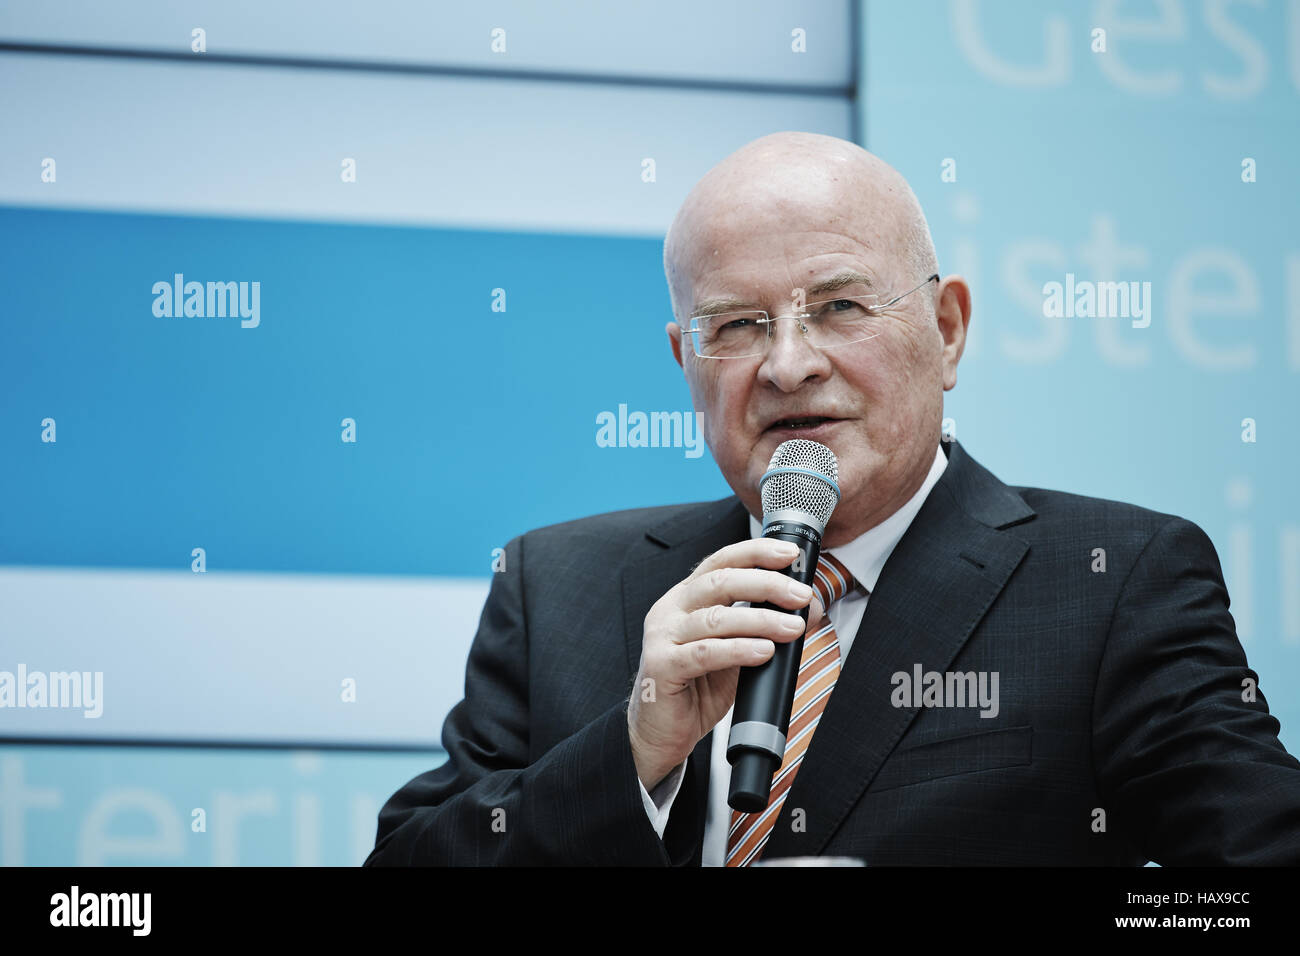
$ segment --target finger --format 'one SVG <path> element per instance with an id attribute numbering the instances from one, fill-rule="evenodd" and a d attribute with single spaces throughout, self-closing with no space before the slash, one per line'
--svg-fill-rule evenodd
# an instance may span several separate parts
<path id="1" fill-rule="evenodd" d="M 795 639 L 804 633 L 804 621 L 796 614 L 767 609 L 713 605 L 685 615 L 682 626 L 672 638 L 673 643 L 680 644 L 716 638 L 766 638 L 776 641 L 787 642 Z"/>
<path id="2" fill-rule="evenodd" d="M 730 605 L 740 600 L 753 604 L 768 602 L 793 610 L 807 605 L 814 596 L 814 589 L 777 571 L 760 568 L 723 567 L 715 569 L 702 576 L 689 580 L 677 603 L 680 608 L 688 612 L 715 605 Z"/>
<path id="3" fill-rule="evenodd" d="M 703 576 L 717 569 L 726 567 L 745 568 L 767 568 L 775 570 L 789 567 L 800 551 L 795 545 L 779 539 L 757 538 L 735 543 L 722 548 L 707 557 L 696 566 L 688 580 Z"/>
<path id="4" fill-rule="evenodd" d="M 754 666 L 768 659 L 774 650 L 774 643 L 765 639 L 742 638 L 709 638 L 674 647 L 667 657 L 666 676 L 668 680 L 683 683 L 717 671 L 740 666 Z"/>

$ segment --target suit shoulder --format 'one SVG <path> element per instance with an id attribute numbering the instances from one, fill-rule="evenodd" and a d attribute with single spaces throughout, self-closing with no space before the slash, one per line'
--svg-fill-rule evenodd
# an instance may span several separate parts
<path id="1" fill-rule="evenodd" d="M 528 545 L 564 542 L 571 542 L 574 538 L 594 539 L 624 546 L 643 538 L 647 531 L 670 524 L 682 523 L 688 526 L 698 523 L 702 527 L 714 522 L 734 504 L 736 499 L 732 497 L 710 501 L 642 507 L 612 511 L 552 524 L 530 530 L 521 536 Z"/>
<path id="2" fill-rule="evenodd" d="M 1161 562 L 1159 555 L 1178 555 L 1180 561 L 1195 560 L 1212 567 L 1218 566 L 1218 552 L 1208 534 L 1196 523 L 1180 516 L 1122 501 L 1034 487 L 1013 487 L 1013 491 L 1035 512 L 1034 518 L 1011 529 L 1013 533 L 1018 533 L 1048 561 L 1075 562 L 1080 553 L 1092 554 L 1098 547 L 1107 551 L 1113 569 L 1133 569 L 1144 553 Z"/>
<path id="3" fill-rule="evenodd" d="M 1050 525 L 1060 522 L 1104 528 L 1126 528 L 1139 535 L 1150 536 L 1172 521 L 1187 521 L 1179 516 L 1123 501 L 1035 487 L 1014 486 L 1010 488 L 1037 513 L 1037 522 Z"/>

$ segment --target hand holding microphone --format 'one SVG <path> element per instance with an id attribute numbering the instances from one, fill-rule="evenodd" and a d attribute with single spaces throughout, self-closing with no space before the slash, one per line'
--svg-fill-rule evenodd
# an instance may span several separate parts
<path id="1" fill-rule="evenodd" d="M 824 611 L 808 583 L 815 569 L 817 553 L 809 554 L 807 536 L 772 530 L 772 536 L 730 544 L 704 559 L 689 576 L 664 594 L 645 617 L 641 660 L 628 708 L 629 739 L 638 774 L 645 788 L 651 789 L 684 760 L 736 702 L 738 685 L 746 675 L 798 641 L 793 657 L 796 675 L 806 624 L 817 628 Z M 773 467 L 788 446 L 815 446 L 822 453 L 795 459 L 774 483 L 771 466 L 763 481 L 765 526 L 771 526 L 769 512 L 785 515 L 785 528 L 797 523 L 821 536 L 816 517 L 824 511 L 821 528 L 835 502 L 825 507 L 824 480 L 806 478 L 799 470 L 804 463 L 819 466 L 834 487 L 835 457 L 825 446 L 802 439 L 781 444 L 772 460 Z M 787 727 L 794 684 L 784 717 Z M 809 525 L 806 507 L 816 505 Z M 792 573 L 790 566 L 798 561 L 803 570 Z M 732 607 L 735 602 L 750 602 L 751 607 Z M 807 496 L 809 486 L 818 494 Z"/>

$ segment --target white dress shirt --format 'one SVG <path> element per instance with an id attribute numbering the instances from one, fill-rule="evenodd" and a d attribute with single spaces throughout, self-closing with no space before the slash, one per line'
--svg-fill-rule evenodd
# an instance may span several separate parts
<path id="1" fill-rule="evenodd" d="M 830 552 L 846 566 L 857 581 L 857 586 L 832 606 L 827 615 L 836 630 L 842 662 L 846 660 L 864 613 L 869 597 L 890 554 L 907 529 L 946 467 L 948 459 L 940 446 L 936 446 L 935 458 L 924 481 L 912 498 L 888 518 L 847 544 Z M 733 713 L 729 710 L 713 729 L 707 811 L 702 854 L 702 866 L 724 866 L 727 833 L 730 826 L 731 810 L 727 803 L 730 769 L 725 753 Z M 684 760 L 656 787 L 653 796 L 638 779 L 645 809 L 658 835 L 662 839 L 673 803 L 680 789 L 686 765 Z M 751 538 L 761 537 L 761 524 L 750 515 Z"/>

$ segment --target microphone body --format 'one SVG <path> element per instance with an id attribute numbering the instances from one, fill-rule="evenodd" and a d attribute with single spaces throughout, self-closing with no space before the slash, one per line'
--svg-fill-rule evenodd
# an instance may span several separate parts
<path id="1" fill-rule="evenodd" d="M 805 636 L 787 643 L 775 643 L 773 655 L 761 665 L 743 668 L 739 680 L 726 757 L 732 765 L 729 792 L 729 806 L 743 812 L 758 812 L 767 806 L 772 780 L 783 759 Z M 784 521 L 764 525 L 763 537 L 788 541 L 800 548 L 800 554 L 784 573 L 811 587 L 820 553 L 821 535 L 811 526 Z M 795 613 L 770 602 L 754 606 L 788 613 Z M 805 606 L 797 614 L 807 624 L 809 607 Z"/>
<path id="2" fill-rule="evenodd" d="M 761 665 L 741 668 L 726 755 L 732 766 L 728 802 L 733 809 L 749 813 L 762 811 L 769 801 L 772 779 L 783 761 L 805 637 L 789 642 L 775 642 L 773 655 Z M 760 483 L 764 511 L 763 536 L 795 543 L 801 553 L 783 573 L 810 586 L 816 573 L 824 528 L 839 497 L 837 462 L 833 453 L 822 444 L 797 438 L 783 443 L 777 448 Z M 792 613 L 789 609 L 765 602 L 757 607 Z M 797 613 L 807 626 L 809 607 L 803 607 Z"/>

